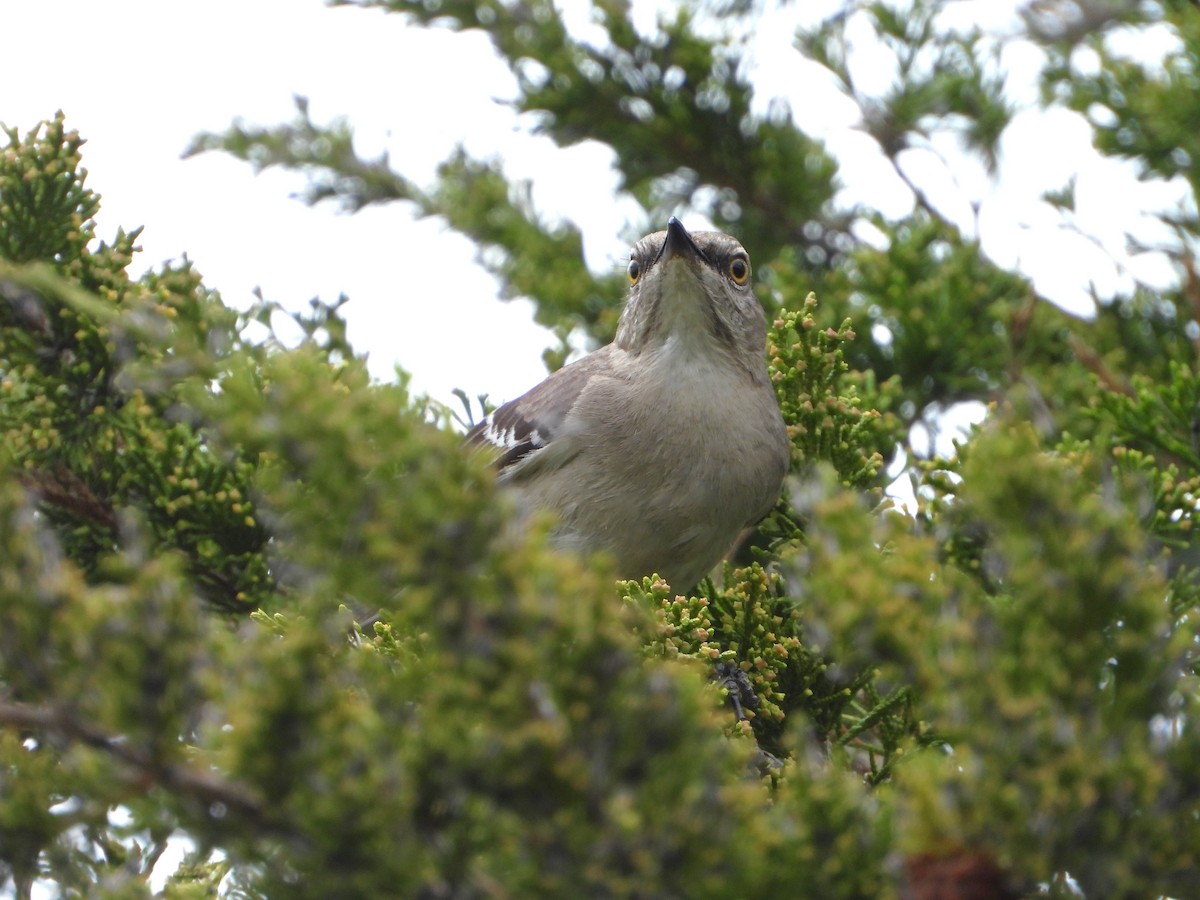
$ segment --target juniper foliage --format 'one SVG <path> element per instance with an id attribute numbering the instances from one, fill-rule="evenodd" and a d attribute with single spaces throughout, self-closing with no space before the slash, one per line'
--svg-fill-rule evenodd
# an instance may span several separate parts
<path id="1" fill-rule="evenodd" d="M 551 2 L 360 0 L 421 26 L 484 30 L 518 77 L 521 109 L 556 143 L 604 140 L 650 224 L 681 208 L 701 210 L 752 248 L 769 312 L 769 365 L 793 443 L 792 473 L 781 501 L 737 560 L 693 590 L 649 577 L 615 586 L 602 560 L 567 559 L 548 548 L 544 530 L 514 536 L 488 468 L 405 382 L 374 384 L 346 338 L 341 300 L 298 314 L 299 344 L 259 336 L 274 307 L 232 312 L 186 260 L 131 277 L 137 230 L 100 240 L 78 136 L 61 114 L 23 132 L 7 128 L 0 178 L 0 871 L 20 897 L 38 882 L 59 896 L 150 897 L 150 875 L 171 838 L 187 837 L 191 852 L 160 891 L 165 896 L 1140 896 L 1196 894 L 1200 832 L 1196 652 L 1200 303 L 1194 266 L 1196 180 L 1200 12 L 1194 4 L 1068 2 L 1030 7 L 1018 38 L 949 26 L 937 2 L 855 4 L 797 38 L 797 51 L 836 78 L 888 160 L 951 131 L 986 173 L 1017 110 L 996 64 L 1007 41 L 1024 40 L 1042 54 L 1043 101 L 1088 115 L 1100 149 L 1186 187 L 1193 212 L 1171 214 L 1176 286 L 1137 284 L 1081 320 L 1054 308 L 1022 277 L 995 264 L 915 184 L 913 212 L 898 220 L 836 206 L 837 164 L 777 103 L 757 114 L 738 30 L 754 26 L 757 3 L 683 5 L 648 35 L 633 28 L 625 3 L 592 3 L 602 41 L 574 37 Z M 310 202 L 334 199 L 349 209 L 401 199 L 476 239 L 510 296 L 532 296 L 543 322 L 602 340 L 614 329 L 619 287 L 585 268 L 575 228 L 545 222 L 500 162 L 455 154 L 429 186 L 355 153 L 350 123 L 315 123 L 301 101 L 294 122 L 199 136 L 194 146 L 307 172 Z M 846 30 L 867 26 L 899 74 L 886 96 L 867 96 L 854 82 Z M 986 402 L 987 418 L 945 458 L 930 457 L 921 435 L 954 403 Z M 1162 29 L 1176 40 L 1165 60 L 1130 59 L 1110 36 Z M 1046 200 L 1080 230 L 1071 185 Z M 916 499 L 903 509 L 884 492 L 898 473 Z"/>

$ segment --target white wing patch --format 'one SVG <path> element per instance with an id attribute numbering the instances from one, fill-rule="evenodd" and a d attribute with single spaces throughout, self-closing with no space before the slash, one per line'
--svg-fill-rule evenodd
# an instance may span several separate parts
<path id="1" fill-rule="evenodd" d="M 503 470 L 515 464 L 530 454 L 546 446 L 549 440 L 534 426 L 507 405 L 490 414 L 471 432 L 470 439 L 476 442 L 485 443 L 503 452 L 497 462 L 498 467 Z"/>
<path id="2" fill-rule="evenodd" d="M 535 454 L 545 462 L 545 458 L 539 452 L 557 441 L 561 443 L 561 430 L 575 403 L 593 377 L 604 377 L 611 374 L 613 354 L 622 353 L 611 344 L 551 374 L 547 379 L 524 395 L 497 408 L 469 432 L 466 439 L 469 443 L 486 444 L 502 451 L 496 463 L 500 469 L 507 469 Z M 569 444 L 561 449 L 569 455 L 574 453 Z"/>

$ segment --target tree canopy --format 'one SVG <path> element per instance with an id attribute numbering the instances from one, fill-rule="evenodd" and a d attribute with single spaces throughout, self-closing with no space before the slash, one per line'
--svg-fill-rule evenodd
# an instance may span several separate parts
<path id="1" fill-rule="evenodd" d="M 0 184 L 0 873 L 18 896 L 417 896 L 1189 897 L 1200 893 L 1196 494 L 1200 483 L 1200 289 L 1194 262 L 1200 182 L 1200 6 L 1068 0 L 1026 7 L 1020 34 L 954 26 L 947 2 L 854 2 L 796 37 L 795 54 L 819 65 L 861 111 L 862 128 L 915 190 L 906 216 L 838 204 L 839 163 L 781 104 L 758 104 L 742 37 L 763 12 L 758 0 L 677 4 L 648 32 L 634 27 L 628 3 L 593 0 L 587 39 L 572 32 L 552 0 L 357 0 L 404 17 L 411 27 L 485 31 L 519 80 L 518 109 L 558 144 L 605 142 L 649 229 L 673 213 L 700 212 L 751 249 L 770 326 L 768 363 L 793 445 L 785 494 L 744 551 L 699 586 L 613 581 L 603 559 L 573 559 L 548 547 L 548 521 L 518 535 L 486 461 L 465 450 L 447 410 L 395 383 L 374 383 L 346 336 L 340 300 L 295 315 L 300 342 L 275 337 L 273 303 L 233 311 L 186 259 L 132 277 L 138 229 L 99 237 L 80 137 L 62 114 L 6 132 Z M 1131 251 L 1165 256 L 1178 277 L 1168 289 L 1136 281 L 1083 318 L 1054 307 L 1023 274 L 996 264 L 906 172 L 903 152 L 954 133 L 964 159 L 993 173 L 1017 109 L 1005 86 L 1004 50 L 1018 43 L 1038 52 L 1042 104 L 1085 115 L 1099 150 L 1179 189 L 1189 201 L 1159 220 L 1170 240 Z M 565 341 L 546 356 L 561 365 L 569 333 L 604 342 L 615 328 L 623 285 L 585 267 L 578 228 L 546 221 L 500 161 L 454 154 L 430 185 L 356 152 L 351 122 L 315 122 L 301 99 L 294 121 L 198 135 L 192 149 L 305 172 L 308 202 L 403 203 L 472 237 L 509 296 L 528 296 Z M 966 401 L 986 404 L 986 418 L 943 459 L 920 434 Z M 885 95 L 867 95 L 854 79 L 851 30 L 896 68 Z M 1116 38 L 1156 32 L 1172 39 L 1163 58 L 1141 59 Z M 1084 235 L 1070 183 L 1045 202 Z M 188 849 L 182 866 L 151 877 L 170 840 Z M 897 476 L 912 489 L 907 505 L 886 491 Z"/>

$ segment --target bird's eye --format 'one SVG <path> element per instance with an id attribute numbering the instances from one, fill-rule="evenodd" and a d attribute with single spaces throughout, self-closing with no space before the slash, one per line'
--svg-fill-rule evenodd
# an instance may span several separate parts
<path id="1" fill-rule="evenodd" d="M 728 272 L 731 279 L 738 285 L 743 285 L 748 281 L 750 270 L 748 261 L 744 258 L 739 256 L 731 260 L 728 266 Z"/>
<path id="2" fill-rule="evenodd" d="M 640 275 L 640 265 L 636 259 L 631 259 L 628 266 L 627 272 L 630 283 L 633 284 L 637 282 Z"/>

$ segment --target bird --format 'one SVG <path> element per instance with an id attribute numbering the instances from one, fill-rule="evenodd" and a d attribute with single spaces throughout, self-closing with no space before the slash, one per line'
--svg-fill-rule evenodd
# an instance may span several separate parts
<path id="1" fill-rule="evenodd" d="M 676 590 L 693 588 L 727 555 L 744 529 L 760 521 L 777 502 L 789 463 L 789 438 L 767 369 L 765 313 L 752 288 L 750 256 L 734 236 L 714 231 L 690 232 L 672 215 L 665 230 L 646 235 L 630 249 L 627 298 L 613 342 L 559 369 L 525 394 L 494 409 L 467 434 L 467 443 L 494 448 L 500 483 L 515 494 L 520 511 L 549 510 L 555 517 L 551 541 L 560 548 L 584 554 L 607 553 L 621 578 L 636 579 L 656 574 Z"/>

